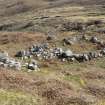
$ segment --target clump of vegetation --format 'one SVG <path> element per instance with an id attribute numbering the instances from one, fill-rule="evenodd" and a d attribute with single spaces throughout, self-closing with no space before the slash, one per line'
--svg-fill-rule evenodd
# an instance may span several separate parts
<path id="1" fill-rule="evenodd" d="M 65 78 L 63 79 L 73 82 L 75 82 L 81 86 L 85 86 L 86 84 L 85 82 L 80 76 L 76 75 L 67 75 L 63 77 Z"/>
<path id="2" fill-rule="evenodd" d="M 39 105 L 41 104 L 37 102 L 39 101 L 35 98 L 37 97 L 34 97 L 28 94 L 24 94 L 20 92 L 10 91 L 0 89 L 0 105 Z"/>

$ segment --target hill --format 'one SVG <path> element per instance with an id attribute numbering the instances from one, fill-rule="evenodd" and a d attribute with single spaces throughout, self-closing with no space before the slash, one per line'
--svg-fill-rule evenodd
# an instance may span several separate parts
<path id="1" fill-rule="evenodd" d="M 14 68 L 10 68 L 2 67 L 2 62 L 0 62 L 1 66 L 0 67 L 0 105 L 105 105 L 105 49 L 105 0 L 0 0 L 0 52 L 8 52 L 9 56 L 22 63 L 22 67 L 20 71 L 16 71 Z M 30 48 L 34 46 L 40 46 L 41 50 L 33 56 L 32 54 L 31 57 L 26 59 L 17 57 L 17 59 L 15 56 L 18 51 L 30 51 Z M 38 61 L 39 72 L 34 70 L 30 72 L 29 71 L 26 65 L 28 62 L 28 64 L 34 59 Z M 73 53 L 73 58 L 75 59 L 69 58 L 65 58 L 65 55 L 63 55 L 66 50 Z M 56 54 L 56 49 L 59 48 L 64 51 L 60 54 Z M 47 51 L 41 47 L 45 44 L 49 45 Z M 49 54 L 54 55 L 52 56 L 56 58 L 49 59 L 50 55 Z M 48 59 L 44 59 L 47 55 Z M 82 62 L 78 61 L 82 59 Z M 85 55 L 85 60 L 83 59 Z M 33 52 L 30 53 L 33 54 Z M 64 57 L 64 59 L 61 58 Z"/>
<path id="2" fill-rule="evenodd" d="M 0 0 L 0 16 L 4 16 L 6 15 L 8 16 L 21 13 L 29 11 L 41 9 L 48 8 L 53 8 L 63 6 L 66 4 L 67 5 L 71 5 L 69 6 L 76 5 L 82 5 L 80 6 L 87 5 L 102 5 L 100 4 L 104 5 L 105 3 L 105 1 L 103 0 L 37 0 L 39 1 L 35 0 L 29 0 L 31 1 L 27 0 L 10 0 L 6 1 Z"/>

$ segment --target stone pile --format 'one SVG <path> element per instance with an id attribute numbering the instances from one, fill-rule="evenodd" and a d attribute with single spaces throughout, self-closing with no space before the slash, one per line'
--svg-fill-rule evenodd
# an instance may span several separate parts
<path id="1" fill-rule="evenodd" d="M 105 49 L 97 51 L 88 52 L 79 54 L 77 53 L 78 54 L 73 53 L 70 49 L 65 50 L 59 47 L 53 48 L 49 48 L 48 44 L 43 44 L 45 45 L 32 45 L 29 49 L 25 51 L 24 50 L 24 54 L 22 51 L 19 51 L 16 55 L 16 57 L 19 53 L 21 54 L 17 57 L 30 58 L 31 56 L 31 60 L 33 58 L 40 60 L 46 60 L 57 59 L 63 61 L 72 61 L 72 62 L 76 60 L 76 61 L 81 62 L 87 61 L 91 60 L 95 58 L 102 57 L 105 55 Z M 28 51 L 28 54 L 27 52 Z"/>
<path id="2" fill-rule="evenodd" d="M 65 50 L 59 47 L 56 47 L 50 48 L 48 43 L 45 43 L 37 45 L 35 44 L 33 45 L 26 50 L 23 50 L 16 53 L 15 57 L 18 57 L 22 59 L 23 61 L 27 59 L 32 59 L 30 60 L 35 59 L 36 59 L 42 61 L 47 60 L 57 59 L 64 62 L 65 61 L 72 62 L 76 61 L 81 62 L 89 61 L 96 58 L 100 58 L 105 56 L 105 48 L 101 49 L 102 50 L 88 52 L 82 53 L 74 53 L 69 49 Z M 104 42 L 99 40 L 97 37 L 90 37 L 90 38 L 84 35 L 83 36 L 75 37 L 67 39 L 62 40 L 65 42 L 65 43 L 70 45 L 74 43 L 78 42 L 82 40 L 88 41 L 92 43 L 104 45 Z M 25 67 L 30 70 L 33 70 L 38 71 L 39 69 L 38 63 L 36 63 L 36 60 L 34 62 L 34 60 L 28 63 L 26 63 Z"/>
<path id="3" fill-rule="evenodd" d="M 8 68 L 12 68 L 17 70 L 21 70 L 21 66 L 22 66 L 20 62 L 15 60 L 16 59 L 14 59 L 10 57 L 9 57 L 7 53 L 0 53 L 0 67 Z"/>
<path id="4" fill-rule="evenodd" d="M 89 61 L 93 59 L 105 56 L 105 50 L 99 50 L 101 51 L 94 52 L 90 52 L 78 54 L 76 54 L 69 52 L 65 52 L 60 55 L 59 58 L 60 59 L 63 61 L 76 61 L 80 62 Z"/>
<path id="5" fill-rule="evenodd" d="M 25 50 L 17 52 L 17 55 L 16 53 L 15 57 L 19 57 L 23 59 L 26 59 L 34 57 L 40 60 L 45 59 L 45 60 L 49 59 L 53 59 L 51 58 L 53 57 L 58 53 L 60 52 L 58 50 L 60 49 L 49 49 L 49 48 L 48 44 L 43 44 L 41 45 L 33 45 L 29 48 L 27 49 L 29 50 Z"/>
<path id="6" fill-rule="evenodd" d="M 89 61 L 93 59 L 97 58 L 101 57 L 100 58 L 105 56 L 105 47 L 97 51 L 94 51 L 82 53 L 74 53 L 69 49 L 65 50 L 62 48 L 58 47 L 54 47 L 50 48 L 48 43 L 44 43 L 42 44 L 38 44 L 40 45 L 35 44 L 30 47 L 29 48 L 25 50 L 19 51 L 16 53 L 15 57 L 20 58 L 21 58 L 21 61 L 25 64 L 22 64 L 22 63 L 18 61 L 13 58 L 9 57 L 7 52 L 1 52 L 0 55 L 0 67 L 8 68 L 12 68 L 17 70 L 21 70 L 22 66 L 23 66 L 29 70 L 29 71 L 32 70 L 38 71 L 39 70 L 39 66 L 36 60 L 42 61 L 49 60 L 59 60 L 64 62 L 65 61 L 72 62 L 76 61 L 80 62 Z M 66 44 L 70 44 L 70 45 L 74 43 L 75 41 L 75 43 L 82 40 L 91 41 L 89 42 L 97 44 L 101 45 L 104 45 L 104 42 L 99 40 L 97 37 L 93 37 L 89 38 L 86 36 L 84 35 L 80 37 L 74 37 L 69 39 L 65 39 L 63 40 Z M 27 61 L 29 63 L 24 63 Z"/>

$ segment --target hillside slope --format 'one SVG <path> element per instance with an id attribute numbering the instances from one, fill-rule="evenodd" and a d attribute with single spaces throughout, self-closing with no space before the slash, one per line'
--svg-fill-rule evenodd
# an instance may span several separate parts
<path id="1" fill-rule="evenodd" d="M 11 69 L 11 63 L 7 65 L 8 61 L 0 61 L 1 66 L 0 67 L 0 105 L 105 105 L 105 49 L 104 51 L 105 45 L 105 0 L 0 0 L 0 52 L 8 52 L 9 56 L 20 62 L 22 65 L 21 70 L 17 70 L 13 67 Z M 35 60 L 38 64 L 36 64 L 38 70 L 30 71 L 27 65 L 31 64 L 32 65 L 31 61 Z M 29 51 L 25 56 L 19 57 L 14 56 L 21 51 L 25 52 Z M 69 52 L 69 56 L 73 52 L 73 55 L 68 57 L 63 52 Z M 33 50 L 34 46 L 36 48 Z"/>
<path id="2" fill-rule="evenodd" d="M 73 5 L 71 4 L 78 5 L 102 5 L 100 4 L 104 5 L 105 3 L 105 1 L 103 0 L 37 0 L 39 1 L 35 0 L 7 0 L 9 1 L 0 0 L 0 16 L 6 16 L 20 13 L 30 11 L 34 9 L 39 9 L 48 8 L 52 8 L 62 6 L 65 4 L 66 4 Z"/>

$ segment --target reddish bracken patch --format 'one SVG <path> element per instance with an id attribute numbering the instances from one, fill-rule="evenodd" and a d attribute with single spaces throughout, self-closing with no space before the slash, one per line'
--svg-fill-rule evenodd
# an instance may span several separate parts
<path id="1" fill-rule="evenodd" d="M 45 38 L 44 34 L 40 33 L 32 33 L 18 32 L 1 32 L 0 35 L 0 44 L 4 44 L 15 43 L 23 43 L 36 42 L 40 41 L 40 42 L 44 40 L 45 40 Z"/>

